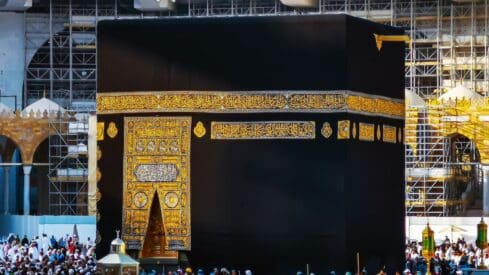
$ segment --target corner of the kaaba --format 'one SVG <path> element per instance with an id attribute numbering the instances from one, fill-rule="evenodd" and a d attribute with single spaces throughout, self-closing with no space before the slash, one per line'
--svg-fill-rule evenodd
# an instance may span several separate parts
<path id="1" fill-rule="evenodd" d="M 383 41 L 380 49 L 376 35 L 402 35 L 403 30 L 344 15 L 155 19 L 106 21 L 98 25 L 98 70 L 97 117 L 100 127 L 98 168 L 99 172 L 98 233 L 97 257 L 107 254 L 114 230 L 120 229 L 134 256 L 141 259 L 153 255 L 184 255 L 192 267 L 228 266 L 243 269 L 250 268 L 258 274 L 290 274 L 308 265 L 319 273 L 353 271 L 357 269 L 357 253 L 369 273 L 378 272 L 384 265 L 390 275 L 402 268 L 404 237 L 404 58 L 405 42 Z M 152 220 L 151 203 L 160 203 L 161 216 Z M 152 226 L 159 223 L 163 229 L 153 234 Z M 148 247 L 164 238 L 163 247 Z M 181 246 L 170 251 L 172 241 Z"/>
<path id="2" fill-rule="evenodd" d="M 353 140 L 348 143 L 348 157 L 346 163 L 347 176 L 346 183 L 347 196 L 346 221 L 346 230 L 348 255 L 359 253 L 363 264 L 370 268 L 385 265 L 388 274 L 394 273 L 402 268 L 404 240 L 404 187 L 402 179 L 404 178 L 404 160 L 398 156 L 403 156 L 402 130 L 404 125 L 403 121 L 383 118 L 376 118 L 354 115 L 349 117 L 356 128 L 369 127 L 368 137 L 361 137 L 362 133 L 358 132 L 357 140 Z M 384 142 L 388 131 L 397 132 L 389 142 Z M 348 267 L 355 266 L 355 257 L 349 256 Z M 380 135 L 377 131 L 381 131 Z"/>

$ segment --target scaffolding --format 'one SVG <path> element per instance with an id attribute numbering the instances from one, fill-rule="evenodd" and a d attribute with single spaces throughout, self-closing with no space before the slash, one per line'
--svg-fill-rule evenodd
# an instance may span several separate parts
<path id="1" fill-rule="evenodd" d="M 48 207 L 50 215 L 87 215 L 88 211 L 88 122 L 89 114 L 79 112 L 74 115 L 70 115 L 71 112 L 64 112 L 64 114 L 49 118 L 49 127 L 55 130 L 56 134 L 49 137 L 49 196 Z"/>
<path id="2" fill-rule="evenodd" d="M 448 164 L 449 138 L 444 135 L 442 122 L 436 128 L 430 123 L 430 118 L 436 117 L 440 119 L 443 115 L 442 110 L 434 108 L 408 108 L 406 111 L 405 134 L 406 144 L 405 159 L 406 171 L 406 213 L 410 215 L 426 215 L 443 216 L 447 214 L 447 206 L 446 202 L 448 197 L 446 186 L 447 179 L 449 175 Z"/>
<path id="3" fill-rule="evenodd" d="M 284 5 L 278 0 L 189 0 L 180 2 L 174 11 L 150 12 L 141 13 L 133 8 L 133 1 L 125 0 L 113 1 L 93 0 L 89 1 L 63 0 L 42 0 L 26 13 L 26 67 L 25 104 L 42 96 L 43 91 L 49 91 L 49 96 L 64 107 L 77 107 L 87 105 L 94 109 L 96 74 L 96 22 L 102 19 L 135 18 L 151 18 L 175 16 L 183 17 L 275 15 L 346 13 L 382 23 L 403 27 L 413 40 L 412 47 L 406 50 L 406 87 L 425 98 L 429 98 L 442 92 L 444 88 L 454 87 L 457 82 L 484 94 L 487 92 L 488 82 L 489 61 L 487 57 L 488 43 L 488 0 L 478 1 L 450 1 L 428 0 L 419 1 L 399 0 L 320 0 L 317 8 L 309 8 L 295 9 Z"/>
<path id="4" fill-rule="evenodd" d="M 60 1 L 50 0 L 47 6 L 41 6 L 31 12 L 27 12 L 25 16 L 25 30 L 26 44 L 24 106 L 29 104 L 46 95 L 63 107 L 75 110 L 95 110 L 96 74 L 96 27 L 97 17 L 93 9 L 82 7 L 69 1 Z"/>
<path id="5" fill-rule="evenodd" d="M 41 97 L 45 90 L 48 97 L 66 108 L 74 110 L 95 110 L 96 70 L 96 23 L 101 19 L 180 17 L 204 17 L 261 16 L 344 13 L 403 28 L 412 39 L 411 47 L 407 47 L 405 56 L 406 88 L 427 100 L 437 97 L 449 88 L 461 84 L 487 96 L 489 85 L 489 6 L 489 0 L 470 1 L 428 0 L 319 0 L 316 8 L 294 8 L 283 5 L 279 0 L 176 0 L 176 7 L 173 11 L 143 12 L 134 9 L 132 0 L 39 0 L 26 13 L 25 20 L 26 54 L 25 65 L 24 106 Z M 416 115 L 416 121 L 406 120 L 406 139 L 414 139 L 420 148 L 406 148 L 406 175 L 417 169 L 451 169 L 451 161 L 457 158 L 450 155 L 452 143 L 449 137 L 444 137 L 424 119 Z M 414 174 L 406 177 L 407 202 L 406 215 L 449 215 L 455 211 L 449 202 L 451 182 L 445 178 L 424 172 L 422 176 Z M 423 153 L 421 157 L 414 155 L 416 149 Z M 444 110 L 425 110 L 424 112 L 442 112 Z M 59 146 L 53 141 L 52 146 Z M 452 199 L 452 204 L 459 203 Z"/>
<path id="6" fill-rule="evenodd" d="M 421 107 L 407 107 L 406 112 L 405 137 L 406 145 L 406 211 L 408 215 L 431 216 L 480 216 L 482 212 L 482 170 L 481 159 L 485 156 L 487 148 L 483 145 L 489 132 L 479 120 L 479 107 L 474 107 L 482 102 L 458 101 L 445 102 L 438 100 L 434 100 Z"/>
<path id="7" fill-rule="evenodd" d="M 99 19 L 98 14 L 97 1 L 93 1 L 93 5 L 85 5 L 86 1 L 74 1 L 48 0 L 41 1 L 25 14 L 25 31 L 26 47 L 24 89 L 23 106 L 30 104 L 43 97 L 47 97 L 69 111 L 64 112 L 64 116 L 49 119 L 49 125 L 57 134 L 49 137 L 49 168 L 47 178 L 49 182 L 48 209 L 48 215 L 88 215 L 88 157 L 87 153 L 88 133 L 88 112 L 95 110 L 96 77 L 96 23 Z"/>
<path id="8" fill-rule="evenodd" d="M 457 137 L 452 137 L 450 151 L 450 163 L 451 177 L 447 184 L 448 202 L 460 200 L 461 203 L 449 205 L 448 214 L 457 214 L 461 213 L 468 216 L 481 216 L 482 202 L 482 180 L 483 176 L 482 167 L 480 163 L 480 156 L 474 142 L 466 137 L 459 136 Z"/>

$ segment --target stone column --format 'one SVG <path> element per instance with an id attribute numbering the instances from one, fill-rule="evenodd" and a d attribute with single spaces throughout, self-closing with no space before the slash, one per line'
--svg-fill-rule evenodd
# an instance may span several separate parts
<path id="1" fill-rule="evenodd" d="M 4 214 L 7 215 L 9 214 L 9 195 L 10 197 L 9 190 L 9 173 L 10 167 L 8 166 L 4 166 L 4 171 L 5 175 L 4 180 L 5 180 L 4 191 Z"/>
<path id="2" fill-rule="evenodd" d="M 483 215 L 485 216 L 489 216 L 489 165 L 482 165 L 482 169 L 483 189 Z"/>
<path id="3" fill-rule="evenodd" d="M 23 166 L 24 176 L 24 183 L 23 202 L 23 206 L 24 210 L 23 211 L 24 215 L 29 215 L 30 209 L 30 197 L 29 199 L 30 191 L 30 174 L 32 169 L 32 165 L 25 165 Z"/>

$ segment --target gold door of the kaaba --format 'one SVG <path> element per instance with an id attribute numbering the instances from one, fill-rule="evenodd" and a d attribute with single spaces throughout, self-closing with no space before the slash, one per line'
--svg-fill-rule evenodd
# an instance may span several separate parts
<path id="1" fill-rule="evenodd" d="M 147 258 L 176 258 L 178 254 L 177 250 L 190 250 L 191 244 L 190 215 L 190 153 L 191 117 L 124 117 L 124 168 L 123 237 L 129 247 L 140 251 L 140 257 Z"/>

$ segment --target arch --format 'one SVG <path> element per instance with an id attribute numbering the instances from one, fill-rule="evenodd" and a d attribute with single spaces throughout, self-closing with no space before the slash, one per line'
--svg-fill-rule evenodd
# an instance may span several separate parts
<path id="1" fill-rule="evenodd" d="M 0 134 L 10 138 L 14 143 L 18 145 L 22 157 L 23 163 L 27 165 L 32 164 L 35 151 L 40 144 L 51 135 L 56 134 L 56 130 L 49 126 L 48 118 L 24 118 L 17 114 L 14 118 L 2 120 L 0 120 Z"/>
<path id="2" fill-rule="evenodd" d="M 49 160 L 49 137 L 52 135 L 48 135 L 44 140 L 42 140 L 36 148 L 33 154 L 33 162 L 37 163 L 41 163 L 48 162 Z"/>
<path id="3" fill-rule="evenodd" d="M 2 159 L 2 162 L 11 162 L 13 158 L 14 153 L 16 149 L 21 150 L 21 148 L 17 143 L 16 141 L 11 138 L 7 135 L 4 135 L 0 134 L 0 155 Z"/>
<path id="4" fill-rule="evenodd" d="M 432 117 L 428 119 L 431 126 L 437 129 L 442 130 L 444 136 L 449 137 L 454 137 L 458 135 L 463 136 L 473 141 L 477 148 L 480 155 L 480 163 L 488 165 L 489 163 L 489 131 L 487 131 L 484 122 L 472 119 L 470 121 L 464 122 L 449 123 L 446 127 L 440 128 L 439 120 Z"/>
<path id="5" fill-rule="evenodd" d="M 1 200 L 0 207 L 1 213 L 10 214 L 17 214 L 17 210 L 22 208 L 18 208 L 18 202 L 22 199 L 18 197 L 21 192 L 21 186 L 18 181 L 18 180 L 22 178 L 21 173 L 21 167 L 17 165 L 9 166 L 0 166 L 0 195 L 1 193 L 0 202 Z M 13 139 L 5 135 L 0 135 L 0 163 L 18 163 L 22 161 L 19 157 L 21 149 Z"/>
<path id="6" fill-rule="evenodd" d="M 50 87 L 49 81 L 38 81 L 41 80 L 49 80 L 43 77 L 43 73 L 48 69 L 39 64 L 44 63 L 46 58 L 49 58 L 50 50 L 49 51 L 50 45 L 49 46 L 50 40 L 48 38 L 32 42 L 36 44 L 31 49 L 27 49 L 26 54 L 26 58 L 28 62 L 28 65 L 26 65 L 26 71 L 32 71 L 35 76 L 34 79 L 27 78 L 25 83 L 26 95 L 24 102 L 25 106 L 29 105 L 28 100 L 33 99 L 37 99 L 42 97 L 44 91 L 49 91 Z M 61 23 L 53 23 L 52 26 L 53 30 L 53 34 L 58 34 L 67 28 Z M 58 81 L 55 83 L 58 84 Z"/>
<path id="7" fill-rule="evenodd" d="M 49 191 L 49 166 L 40 164 L 42 165 L 33 165 L 30 176 L 30 213 L 33 215 L 40 215 L 49 214 L 49 198 L 50 200 Z M 33 163 L 49 163 L 49 138 L 46 138 L 39 144 L 34 153 L 33 159 Z"/>
<path id="8" fill-rule="evenodd" d="M 42 97 L 44 92 L 47 91 L 53 95 L 51 98 L 57 98 L 56 102 L 63 107 L 68 107 L 71 103 L 68 96 L 75 89 L 79 93 L 72 93 L 75 100 L 78 94 L 86 96 L 96 90 L 95 75 L 95 71 L 87 66 L 83 66 L 83 68 L 74 68 L 75 72 L 73 75 L 74 80 L 83 80 L 81 81 L 66 81 L 66 79 L 55 79 L 50 83 L 44 74 L 49 70 L 39 64 L 45 62 L 44 60 L 52 54 L 54 59 L 55 67 L 58 69 L 65 68 L 63 64 L 68 62 L 59 57 L 58 52 L 67 50 L 64 46 L 58 47 L 53 47 L 53 52 L 49 52 L 49 39 L 37 42 L 36 48 L 27 51 L 28 64 L 25 69 L 32 72 L 33 77 L 27 78 L 25 83 L 26 95 L 24 100 L 25 106 L 33 102 L 33 101 Z M 54 34 L 61 35 L 62 38 L 69 33 L 70 29 L 61 23 L 54 23 L 52 26 Z M 74 45 L 81 44 L 88 44 L 87 40 L 91 40 L 91 37 L 70 35 Z M 92 56 L 83 55 L 81 58 L 85 62 L 91 63 L 95 62 Z M 77 49 L 73 47 L 74 53 L 86 53 L 87 49 Z M 53 42 L 63 44 L 66 41 Z M 94 35 L 92 39 L 97 39 Z"/>
<path id="9" fill-rule="evenodd" d="M 33 152 L 32 153 L 32 162 L 38 162 L 42 163 L 45 162 L 49 162 L 49 150 L 50 138 L 57 138 L 57 139 L 61 138 L 59 133 L 54 129 L 51 126 L 49 130 L 42 134 L 44 135 L 39 136 L 39 139 L 34 143 L 35 147 Z M 63 144 L 62 142 L 57 140 L 58 141 L 52 142 L 55 144 Z M 64 153 L 63 156 L 65 155 Z"/>
<path id="10" fill-rule="evenodd" d="M 27 146 L 23 157 L 27 160 L 24 162 L 30 164 L 33 162 L 34 156 L 36 151 L 42 143 L 48 140 L 49 136 L 54 135 L 55 135 L 55 133 L 54 129 L 52 129 L 47 125 L 46 124 L 47 129 L 41 130 L 40 132 L 34 141 Z"/>
<path id="11" fill-rule="evenodd" d="M 66 144 L 60 139 L 64 139 L 56 133 L 50 132 L 46 138 L 39 143 L 33 155 L 33 163 L 30 178 L 31 196 L 30 194 L 31 209 L 33 214 L 66 215 L 86 215 L 88 211 L 88 183 L 84 180 L 74 180 L 70 178 L 72 163 L 78 163 L 78 159 L 67 156 L 69 149 L 72 145 L 64 146 L 50 146 L 50 144 Z M 53 161 L 51 153 L 58 157 L 59 162 L 51 163 L 57 169 L 51 169 L 43 164 Z M 63 200 L 63 204 L 56 203 Z"/>
<path id="12" fill-rule="evenodd" d="M 487 140 L 483 133 L 481 135 L 480 131 L 470 130 L 476 128 L 481 128 L 486 126 L 481 125 L 477 125 L 472 127 L 458 127 L 455 129 L 446 132 L 446 135 L 451 138 L 459 136 L 462 136 L 472 141 L 475 145 L 480 158 L 480 162 L 484 164 L 489 164 L 489 143 L 485 140 Z"/>
<path id="13" fill-rule="evenodd" d="M 20 113 L 18 110 L 14 117 L 4 118 L 0 120 L 0 134 L 12 140 L 12 143 L 17 145 L 18 150 L 20 154 L 20 158 L 23 164 L 22 169 L 24 173 L 23 182 L 23 188 L 20 186 L 16 186 L 16 189 L 22 189 L 23 196 L 22 199 L 17 199 L 16 209 L 23 209 L 23 214 L 29 214 L 30 208 L 30 175 L 35 151 L 43 141 L 47 139 L 48 136 L 56 133 L 56 129 L 49 126 L 48 116 L 40 117 L 21 117 Z M 23 207 L 19 207 L 19 202 L 23 201 Z M 21 193 L 18 191 L 16 197 Z"/>
<path id="14" fill-rule="evenodd" d="M 474 145 L 474 147 L 469 149 L 473 149 L 472 150 L 473 155 L 469 156 L 465 156 L 471 158 L 467 161 L 474 162 L 480 162 L 481 160 L 481 156 L 479 151 L 479 147 L 475 141 L 469 137 L 460 133 L 456 132 L 449 135 L 448 134 L 449 141 L 450 139 L 451 150 L 455 150 L 456 149 L 460 150 L 462 148 L 453 148 L 453 144 L 457 142 L 472 142 Z M 457 162 L 465 161 L 464 159 L 458 158 Z M 451 156 L 455 157 L 456 152 L 451 152 Z M 460 157 L 460 156 L 457 155 L 457 157 Z"/>

